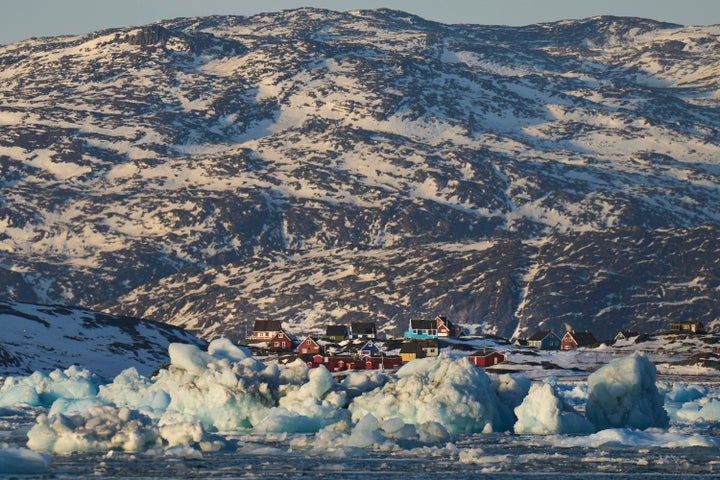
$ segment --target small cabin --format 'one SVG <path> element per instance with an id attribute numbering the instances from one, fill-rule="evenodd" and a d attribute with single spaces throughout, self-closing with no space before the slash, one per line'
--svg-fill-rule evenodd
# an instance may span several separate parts
<path id="1" fill-rule="evenodd" d="M 348 328 L 346 325 L 327 325 L 326 328 L 325 340 L 332 342 L 341 342 L 347 340 L 350 336 Z"/>
<path id="2" fill-rule="evenodd" d="M 268 344 L 268 348 L 273 351 L 289 351 L 293 350 L 293 344 L 292 340 L 285 332 L 281 330 L 270 340 Z"/>
<path id="3" fill-rule="evenodd" d="M 454 338 L 460 336 L 462 329 L 456 326 L 445 317 L 439 315 L 433 320 L 411 319 L 408 330 L 402 335 L 406 338 L 421 339 L 430 339 L 442 337 L 449 337 Z"/>
<path id="4" fill-rule="evenodd" d="M 468 355 L 468 360 L 474 365 L 478 367 L 485 368 L 504 363 L 507 359 L 506 355 L 499 352 L 485 349 L 476 352 L 469 356 Z"/>
<path id="5" fill-rule="evenodd" d="M 637 337 L 641 334 L 639 332 L 631 331 L 627 330 L 625 331 L 621 331 L 614 337 L 614 341 L 624 340 L 628 340 L 631 338 Z"/>
<path id="6" fill-rule="evenodd" d="M 527 347 L 534 348 L 540 350 L 559 350 L 561 345 L 561 339 L 550 330 L 542 330 L 537 332 L 527 339 Z"/>
<path id="7" fill-rule="evenodd" d="M 357 351 L 357 355 L 360 357 L 370 357 L 377 356 L 380 352 L 379 348 L 371 339 L 362 345 Z"/>
<path id="8" fill-rule="evenodd" d="M 404 334 L 404 338 L 414 338 L 418 339 L 435 338 L 438 336 L 437 325 L 435 321 L 418 319 L 411 319 L 408 330 Z"/>
<path id="9" fill-rule="evenodd" d="M 702 323 L 697 321 L 687 320 L 689 321 L 677 322 L 671 323 L 669 329 L 670 333 L 683 334 L 695 334 L 704 333 L 704 327 Z"/>
<path id="10" fill-rule="evenodd" d="M 314 355 L 318 354 L 322 352 L 322 348 L 312 336 L 307 336 L 298 346 L 298 353 L 301 355 Z"/>
<path id="11" fill-rule="evenodd" d="M 561 350 L 567 351 L 576 349 L 580 347 L 586 347 L 598 344 L 598 342 L 590 331 L 579 332 L 572 330 L 563 335 L 561 346 Z"/>
<path id="12" fill-rule="evenodd" d="M 455 325 L 444 316 L 438 315 L 435 319 L 437 326 L 437 331 L 438 337 L 446 337 L 455 338 L 461 336 L 462 329 Z"/>
<path id="13" fill-rule="evenodd" d="M 282 331 L 282 325 L 280 321 L 276 320 L 256 320 L 253 327 L 253 331 L 251 336 L 246 338 L 247 340 L 254 341 L 270 342 L 278 333 Z"/>
<path id="14" fill-rule="evenodd" d="M 417 359 L 429 357 L 435 357 L 439 355 L 439 351 L 440 349 L 438 339 L 426 339 L 424 340 L 412 340 L 404 342 L 401 346 L 400 351 L 400 355 L 404 363 Z"/>
<path id="15" fill-rule="evenodd" d="M 377 332 L 375 323 L 369 322 L 355 322 L 351 323 L 350 334 L 352 339 L 376 339 L 377 335 Z"/>

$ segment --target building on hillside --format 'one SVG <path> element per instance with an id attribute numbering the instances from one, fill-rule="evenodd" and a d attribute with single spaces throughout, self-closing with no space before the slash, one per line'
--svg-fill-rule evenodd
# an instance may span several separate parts
<path id="1" fill-rule="evenodd" d="M 563 336 L 561 344 L 561 350 L 567 351 L 581 347 L 585 347 L 597 344 L 598 342 L 590 331 L 579 332 L 572 330 L 569 331 Z"/>
<path id="2" fill-rule="evenodd" d="M 410 342 L 406 342 L 402 344 L 399 352 L 402 359 L 403 363 L 409 362 L 418 358 L 424 358 L 424 352 L 418 343 L 419 342 L 412 341 Z"/>
<path id="3" fill-rule="evenodd" d="M 251 336 L 247 337 L 247 340 L 252 341 L 270 342 L 278 333 L 282 331 L 282 325 L 280 321 L 276 320 L 256 320 L 253 329 Z"/>
<path id="4" fill-rule="evenodd" d="M 631 338 L 637 337 L 641 334 L 639 332 L 631 331 L 621 331 L 614 337 L 614 341 L 624 340 L 628 340 Z"/>
<path id="5" fill-rule="evenodd" d="M 273 351 L 280 352 L 288 352 L 293 350 L 293 341 L 285 332 L 281 330 L 268 342 L 268 349 Z"/>
<path id="6" fill-rule="evenodd" d="M 438 337 L 446 337 L 455 338 L 460 336 L 463 330 L 458 326 L 455 325 L 444 316 L 437 315 L 435 319 L 437 325 Z"/>
<path id="7" fill-rule="evenodd" d="M 439 355 L 440 348 L 438 339 L 416 339 L 407 341 L 402 344 L 400 350 L 400 355 L 404 363 L 417 359 L 429 357 L 435 357 Z"/>
<path id="8" fill-rule="evenodd" d="M 369 322 L 355 322 L 351 323 L 350 330 L 350 337 L 354 339 L 377 339 L 377 332 L 375 323 Z"/>
<path id="9" fill-rule="evenodd" d="M 303 355 L 313 355 L 317 354 L 322 353 L 323 350 L 320 344 L 319 345 L 312 336 L 307 336 L 298 346 L 298 354 Z"/>
<path id="10" fill-rule="evenodd" d="M 456 326 L 445 317 L 439 315 L 433 320 L 429 320 L 411 319 L 408 330 L 404 334 L 404 338 L 423 339 L 429 339 L 443 337 L 455 338 L 461 335 L 462 329 Z"/>
<path id="11" fill-rule="evenodd" d="M 704 327 L 702 323 L 697 321 L 690 320 L 686 321 L 678 322 L 671 323 L 669 329 L 670 333 L 695 334 L 704 333 Z"/>
<path id="12" fill-rule="evenodd" d="M 527 339 L 527 347 L 543 350 L 559 350 L 561 345 L 561 339 L 550 330 L 542 330 L 537 332 Z"/>
<path id="13" fill-rule="evenodd" d="M 350 337 L 348 327 L 345 325 L 327 325 L 326 329 L 325 340 L 332 342 L 341 342 L 348 339 Z"/>
<path id="14" fill-rule="evenodd" d="M 372 357 L 380 355 L 380 350 L 373 340 L 369 340 L 363 344 L 357 351 L 357 355 L 360 357 Z"/>
<path id="15" fill-rule="evenodd" d="M 493 366 L 502 363 L 504 363 L 507 359 L 506 355 L 502 353 L 493 350 L 483 349 L 476 352 L 469 356 L 468 355 L 468 359 L 474 366 L 485 368 Z"/>
<path id="16" fill-rule="evenodd" d="M 411 319 L 408 330 L 404 334 L 405 338 L 421 339 L 438 338 L 437 325 L 436 321 L 432 320 Z"/>

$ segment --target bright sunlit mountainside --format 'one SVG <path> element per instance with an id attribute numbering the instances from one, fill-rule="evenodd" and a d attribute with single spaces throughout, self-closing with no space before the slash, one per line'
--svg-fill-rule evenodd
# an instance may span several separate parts
<path id="1" fill-rule="evenodd" d="M 598 338 L 609 338 L 621 329 L 653 332 L 676 320 L 695 319 L 716 327 L 720 292 L 720 198 L 719 27 L 687 27 L 634 18 L 604 17 L 519 27 L 449 26 L 391 10 L 347 12 L 305 9 L 253 16 L 180 19 L 71 37 L 40 38 L 0 47 L 0 281 L 3 299 L 79 306 L 179 325 L 206 339 L 242 337 L 256 319 L 281 319 L 290 332 L 323 332 L 326 324 L 371 319 L 387 334 L 402 332 L 411 318 L 446 315 L 472 333 L 527 334 L 539 328 L 591 328 Z"/>

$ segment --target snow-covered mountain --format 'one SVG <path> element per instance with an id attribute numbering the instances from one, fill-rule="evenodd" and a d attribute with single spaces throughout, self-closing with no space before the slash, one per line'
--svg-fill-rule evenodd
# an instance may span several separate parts
<path id="1" fill-rule="evenodd" d="M 507 335 L 528 333 L 540 326 L 563 331 L 566 323 L 605 338 L 622 328 L 649 332 L 692 317 L 717 328 L 720 309 L 720 133 L 720 27 L 684 27 L 636 18 L 602 17 L 520 27 L 445 25 L 387 9 L 341 13 L 311 8 L 253 16 L 180 19 L 71 37 L 34 39 L 0 48 L 0 283 L 3 298 L 21 301 L 78 305 L 180 325 L 206 338 L 240 338 L 256 318 L 281 319 L 290 331 L 319 332 L 328 323 L 373 319 L 386 334 L 404 330 L 410 318 L 443 314 L 472 331 Z"/>
<path id="2" fill-rule="evenodd" d="M 48 373 L 56 369 L 64 370 L 73 364 L 90 369 L 96 374 L 109 378 L 117 375 L 126 368 L 135 367 L 142 375 L 149 375 L 169 362 L 168 345 L 173 342 L 205 346 L 204 342 L 177 327 L 135 318 L 114 316 L 84 309 L 6 302 L 0 303 L 0 323 L 2 330 L 0 341 L 0 377 L 8 375 L 26 375 L 38 371 Z"/>

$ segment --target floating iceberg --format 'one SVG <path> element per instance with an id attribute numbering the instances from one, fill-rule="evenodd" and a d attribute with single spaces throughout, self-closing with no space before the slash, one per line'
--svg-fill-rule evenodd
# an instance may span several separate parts
<path id="1" fill-rule="evenodd" d="M 598 429 L 625 428 L 645 429 L 653 427 L 666 428 L 669 423 L 669 417 L 663 406 L 664 400 L 656 385 L 656 368 L 645 355 L 636 353 L 630 356 L 613 360 L 589 376 L 588 381 L 588 397 L 586 411 L 586 416 Z"/>

